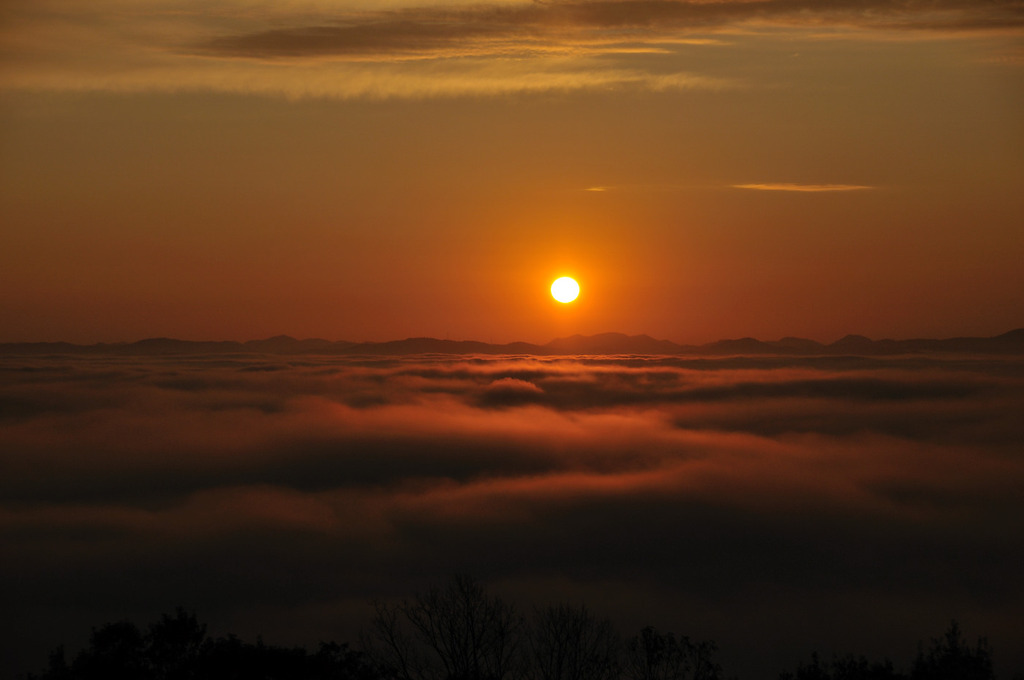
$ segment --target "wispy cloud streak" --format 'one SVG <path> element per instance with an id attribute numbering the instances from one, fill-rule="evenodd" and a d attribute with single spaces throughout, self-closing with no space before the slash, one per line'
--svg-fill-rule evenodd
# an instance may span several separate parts
<path id="1" fill-rule="evenodd" d="M 743 78 L 696 70 L 688 59 L 669 69 L 655 56 L 678 56 L 692 49 L 720 50 L 752 35 L 792 29 L 824 39 L 831 34 L 847 38 L 850 31 L 885 32 L 888 36 L 955 35 L 970 32 L 1019 34 L 1024 27 L 1024 10 L 1013 0 L 978 2 L 939 0 L 925 4 L 898 0 L 823 3 L 804 0 L 697 2 L 686 0 L 619 0 L 401 6 L 383 9 L 315 2 L 262 5 L 227 3 L 214 10 L 182 0 L 160 0 L 142 5 L 109 0 L 88 4 L 43 0 L 11 2 L 0 30 L 0 89 L 76 91 L 221 91 L 280 96 L 350 98 L 426 97 L 635 88 L 657 91 L 728 88 L 743 84 Z"/>
<path id="2" fill-rule="evenodd" d="M 1024 26 L 1024 12 L 1018 2 L 1004 1 L 974 3 L 952 0 L 922 4 L 898 0 L 823 3 L 806 0 L 766 0 L 758 2 L 694 2 L 686 0 L 587 0 L 457 8 L 416 8 L 342 18 L 336 23 L 285 28 L 214 38 L 201 46 L 210 53 L 254 57 L 291 57 L 333 55 L 421 53 L 452 50 L 506 51 L 510 49 L 527 50 L 545 45 L 567 45 L 625 40 L 652 41 L 692 31 L 721 31 L 752 22 L 762 22 L 793 26 L 850 26 L 899 30 L 963 30 L 1006 29 Z"/>
<path id="3" fill-rule="evenodd" d="M 741 184 L 733 185 L 734 188 L 764 191 L 801 192 L 811 193 L 830 192 L 840 192 L 855 191 L 873 189 L 874 187 L 864 185 L 842 184 L 808 184 L 786 183 L 754 183 L 750 184 Z"/>

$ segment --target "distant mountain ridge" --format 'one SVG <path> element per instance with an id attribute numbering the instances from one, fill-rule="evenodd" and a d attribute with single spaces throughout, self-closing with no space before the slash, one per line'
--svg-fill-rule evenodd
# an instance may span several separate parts
<path id="1" fill-rule="evenodd" d="M 787 337 L 774 341 L 764 341 L 753 338 L 726 339 L 701 345 L 684 345 L 643 335 L 605 333 L 589 336 L 575 335 L 553 340 L 543 345 L 520 342 L 497 344 L 474 341 L 457 341 L 422 337 L 382 342 L 355 342 L 318 339 L 298 339 L 283 335 L 261 340 L 239 341 L 192 341 L 167 338 L 152 338 L 129 343 L 102 343 L 91 345 L 80 345 L 64 342 L 0 343 L 0 355 L 104 354 L 146 356 L 253 353 L 283 355 L 386 355 L 393 356 L 413 354 L 528 354 L 545 356 L 600 354 L 677 355 L 717 356 L 732 355 L 884 355 L 942 353 L 1024 354 L 1024 327 L 993 337 L 961 337 L 942 339 L 874 340 L 858 335 L 848 335 L 830 344 L 824 344 L 804 338 Z"/>

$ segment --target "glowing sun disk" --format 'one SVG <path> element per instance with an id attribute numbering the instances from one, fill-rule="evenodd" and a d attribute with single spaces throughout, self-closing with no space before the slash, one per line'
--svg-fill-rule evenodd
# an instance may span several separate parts
<path id="1" fill-rule="evenodd" d="M 554 298 L 560 302 L 567 303 L 576 299 L 580 290 L 578 283 L 573 279 L 569 277 L 561 277 L 553 282 L 551 286 L 551 293 Z"/>

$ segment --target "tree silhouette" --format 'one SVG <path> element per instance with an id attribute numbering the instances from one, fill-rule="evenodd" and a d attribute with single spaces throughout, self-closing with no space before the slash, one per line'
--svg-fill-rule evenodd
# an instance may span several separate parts
<path id="1" fill-rule="evenodd" d="M 477 581 L 466 575 L 458 575 L 444 588 L 432 588 L 424 594 L 393 607 L 378 605 L 366 640 L 372 658 L 386 677 L 401 680 L 506 680 L 521 675 L 520 645 L 523 621 L 513 606 L 487 594 Z"/>
<path id="2" fill-rule="evenodd" d="M 927 654 L 920 647 L 911 672 L 911 680 L 992 680 L 994 675 L 990 650 L 986 638 L 979 638 L 973 648 L 964 640 L 959 625 L 956 621 L 952 621 L 948 630 L 942 638 L 934 638 Z"/>
<path id="3" fill-rule="evenodd" d="M 529 634 L 529 676 L 534 680 L 613 680 L 619 677 L 620 671 L 619 657 L 620 641 L 610 621 L 596 619 L 584 606 L 574 607 L 565 604 L 538 609 L 535 614 Z"/>
<path id="4" fill-rule="evenodd" d="M 206 625 L 181 608 L 144 628 L 125 620 L 92 629 L 88 645 L 69 661 L 62 646 L 50 654 L 48 669 L 40 675 L 29 674 L 26 680 L 721 680 L 723 671 L 715 659 L 717 645 L 646 628 L 623 644 L 610 621 L 595 617 L 585 606 L 553 605 L 536 609 L 528 624 L 512 605 L 488 594 L 479 582 L 461 574 L 448 583 L 396 605 L 378 605 L 363 640 L 364 653 L 333 642 L 321 643 L 316 652 L 268 645 L 258 638 L 254 645 L 232 636 L 208 638 Z M 823 661 L 816 653 L 793 672 L 779 673 L 779 680 L 994 680 L 991 651 L 984 637 L 969 645 L 955 620 L 943 636 L 921 645 L 909 673 L 898 672 L 888 659 L 878 662 L 854 654 Z M 1012 680 L 1024 680 L 1019 672 Z"/>
<path id="5" fill-rule="evenodd" d="M 173 617 L 163 613 L 159 622 L 151 624 L 148 634 L 146 656 L 154 678 L 158 680 L 186 680 L 195 676 L 197 666 L 206 636 L 206 625 L 200 624 L 194 613 L 188 614 L 184 609 L 179 607 Z"/>
<path id="6" fill-rule="evenodd" d="M 92 631 L 89 648 L 77 656 L 71 667 L 72 677 L 97 678 L 106 678 L 110 680 L 135 680 L 152 677 L 145 651 L 146 646 L 143 634 L 135 624 L 128 621 L 121 621 L 108 624 Z"/>
<path id="7" fill-rule="evenodd" d="M 627 643 L 626 652 L 625 677 L 629 680 L 718 680 L 721 676 L 721 668 L 714 660 L 714 655 L 717 650 L 715 643 L 710 641 L 694 643 L 684 636 L 677 639 L 671 632 L 661 633 L 651 627 L 647 627 Z"/>

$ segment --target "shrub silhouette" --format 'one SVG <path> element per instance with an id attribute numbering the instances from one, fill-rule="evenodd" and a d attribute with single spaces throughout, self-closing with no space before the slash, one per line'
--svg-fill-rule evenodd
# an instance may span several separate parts
<path id="1" fill-rule="evenodd" d="M 76 655 L 69 665 L 62 647 L 50 655 L 49 667 L 41 676 L 29 675 L 29 680 L 327 680 L 375 680 L 376 676 L 360 654 L 342 645 L 323 643 L 314 655 L 304 649 L 267 646 L 259 639 L 255 645 L 243 642 L 234 635 L 213 640 L 206 636 L 206 628 L 195 616 L 179 608 L 173 616 L 164 615 L 144 633 L 133 623 L 126 621 L 110 623 L 92 631 L 88 646 Z"/>
<path id="2" fill-rule="evenodd" d="M 845 657 L 834 658 L 831 662 L 823 663 L 817 654 L 812 654 L 812 659 L 810 665 L 801 665 L 795 673 L 785 672 L 779 675 L 780 680 L 906 680 L 906 676 L 895 671 L 892 662 L 887 659 L 881 662 L 869 662 L 865 657 L 849 655 Z"/>
<path id="3" fill-rule="evenodd" d="M 799 666 L 795 673 L 785 671 L 779 675 L 779 680 L 994 680 L 991 652 L 985 639 L 980 637 L 973 648 L 965 642 L 957 622 L 953 621 L 943 637 L 933 639 L 927 652 L 919 645 L 918 654 L 908 675 L 894 670 L 892 662 L 887 659 L 880 662 L 869 662 L 863 657 L 848 656 L 834 659 L 828 663 L 822 663 L 817 654 L 813 654 L 811 664 Z"/>

